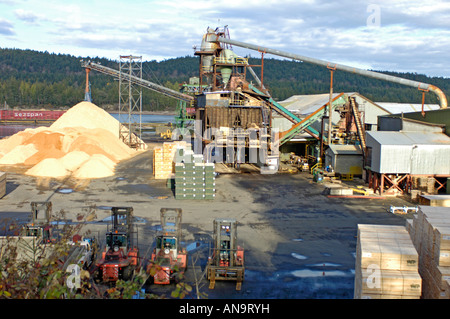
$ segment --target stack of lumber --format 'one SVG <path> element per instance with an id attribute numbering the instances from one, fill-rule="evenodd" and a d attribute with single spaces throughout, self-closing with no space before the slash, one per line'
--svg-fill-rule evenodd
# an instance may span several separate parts
<path id="1" fill-rule="evenodd" d="M 407 225 L 409 231 L 414 244 L 419 254 L 419 272 L 423 280 L 423 299 L 450 299 L 450 289 L 449 285 L 450 275 L 450 209 L 445 207 L 419 206 L 419 210 L 412 220 Z"/>
<path id="2" fill-rule="evenodd" d="M 1 198 L 6 195 L 6 172 L 0 172 L 0 198 Z"/>
<path id="3" fill-rule="evenodd" d="M 186 142 L 180 141 L 175 141 L 173 142 L 165 142 L 162 147 L 158 147 L 154 148 L 153 153 L 153 174 L 156 179 L 171 179 L 174 172 L 174 167 L 176 154 L 178 149 L 183 149 L 187 147 Z"/>
<path id="4" fill-rule="evenodd" d="M 183 162 L 175 164 L 175 199 L 215 199 L 215 167 L 213 163 L 203 163 L 203 155 L 194 155 L 192 154 L 190 159 L 185 158 Z"/>
<path id="5" fill-rule="evenodd" d="M 418 299 L 421 297 L 422 281 L 418 271 L 418 254 L 414 246 L 410 236 L 405 226 L 376 225 L 358 224 L 357 246 L 355 270 L 355 280 L 354 299 Z"/>
<path id="6" fill-rule="evenodd" d="M 194 154 L 191 144 L 181 141 L 175 141 L 173 142 L 165 142 L 162 148 L 155 148 L 153 154 L 153 170 L 155 179 L 167 179 L 167 186 L 175 190 L 175 199 L 215 199 L 215 167 L 214 163 L 205 163 L 202 154 Z"/>

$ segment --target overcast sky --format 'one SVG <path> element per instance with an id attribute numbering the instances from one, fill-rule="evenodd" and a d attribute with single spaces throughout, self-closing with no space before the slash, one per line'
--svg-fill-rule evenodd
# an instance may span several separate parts
<path id="1" fill-rule="evenodd" d="M 434 76 L 450 77 L 449 57 L 450 47 L 450 0 L 369 0 L 365 1 L 345 0 L 336 1 L 314 0 L 228 0 L 224 1 L 200 0 L 177 1 L 167 0 L 72 0 L 0 0 L 0 48 L 16 48 L 67 54 L 83 57 L 104 57 L 117 60 L 119 56 L 131 54 L 141 56 L 146 60 L 160 60 L 194 54 L 193 45 L 200 46 L 202 36 L 208 27 L 216 28 L 227 25 L 232 39 L 315 58 L 365 69 L 413 72 Z M 238 54 L 260 57 L 259 52 L 235 48 Z"/>

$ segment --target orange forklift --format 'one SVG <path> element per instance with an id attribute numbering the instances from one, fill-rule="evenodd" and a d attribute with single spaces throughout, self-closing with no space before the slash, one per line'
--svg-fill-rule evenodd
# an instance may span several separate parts
<path id="1" fill-rule="evenodd" d="M 116 282 L 120 279 L 126 281 L 132 279 L 133 275 L 139 264 L 139 252 L 133 240 L 133 207 L 112 207 L 111 212 L 112 224 L 112 228 L 106 232 L 106 246 L 102 254 L 101 259 L 97 262 L 94 277 L 96 282 L 108 283 L 112 284 Z"/>
<path id="2" fill-rule="evenodd" d="M 186 270 L 187 266 L 187 252 L 185 248 L 181 248 L 181 220 L 182 210 L 178 208 L 161 208 L 160 213 L 162 231 L 156 235 L 156 246 L 153 250 L 151 260 L 147 268 L 147 272 L 155 284 L 169 284 L 180 279 Z"/>

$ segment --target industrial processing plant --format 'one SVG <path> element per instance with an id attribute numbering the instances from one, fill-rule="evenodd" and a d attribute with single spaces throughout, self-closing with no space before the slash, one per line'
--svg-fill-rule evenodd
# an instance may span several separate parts
<path id="1" fill-rule="evenodd" d="M 139 298 L 238 299 L 450 299 L 450 242 L 450 140 L 450 116 L 445 93 L 435 85 L 313 58 L 232 39 L 228 27 L 208 28 L 193 51 L 198 63 L 198 75 L 189 79 L 176 90 L 144 79 L 142 69 L 142 56 L 120 55 L 117 68 L 106 67 L 92 59 L 80 60 L 85 86 L 84 99 L 65 111 L 52 114 L 41 112 L 0 111 L 0 121 L 5 125 L 29 122 L 32 126 L 0 140 L 0 201 L 4 218 L 12 218 L 19 226 L 16 232 L 2 234 L 2 260 L 9 256 L 6 243 L 13 238 L 20 245 L 20 256 L 30 263 L 34 262 L 20 243 L 32 243 L 47 253 L 45 259 L 59 251 L 55 245 L 62 240 L 62 225 L 74 226 L 65 257 L 57 257 L 60 270 L 68 276 L 73 269 L 82 269 L 85 282 L 64 292 L 67 298 Z M 329 93 L 296 95 L 279 101 L 264 83 L 264 60 L 265 54 L 319 66 L 329 73 Z M 341 92 L 335 90 L 336 72 L 346 72 L 418 90 L 423 97 L 421 104 L 377 102 L 355 91 Z M 142 90 L 150 90 L 173 99 L 177 106 L 173 124 L 142 122 Z M 111 77 L 118 85 L 119 109 L 116 117 L 96 105 L 91 85 L 93 72 Z M 249 58 L 236 54 L 236 47 L 261 54 L 261 64 L 253 65 Z M 137 283 L 131 296 L 115 288 L 124 282 Z M 425 95 L 433 95 L 439 103 L 425 104 Z"/>

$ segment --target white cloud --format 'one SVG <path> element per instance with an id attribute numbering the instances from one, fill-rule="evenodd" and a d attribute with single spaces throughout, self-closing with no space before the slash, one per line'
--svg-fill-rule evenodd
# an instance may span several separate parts
<path id="1" fill-rule="evenodd" d="M 442 0 L 421 1 L 417 0 L 368 0 L 362 1 L 344 0 L 332 2 L 324 0 L 230 0 L 223 4 L 210 0 L 169 1 L 165 0 L 135 0 L 131 2 L 116 0 L 105 1 L 69 0 L 62 2 L 58 0 L 39 1 L 35 0 L 0 0 L 0 12 L 5 12 L 0 21 L 0 39 L 3 46 L 28 48 L 86 56 L 98 55 L 111 58 L 130 53 L 156 60 L 193 54 L 192 45 L 199 46 L 203 34 L 207 28 L 228 25 L 231 37 L 238 40 L 338 63 L 348 62 L 351 66 L 364 66 L 375 69 L 406 70 L 433 75 L 450 76 L 450 71 L 443 67 L 450 49 L 450 2 Z M 381 27 L 369 28 L 366 23 L 370 13 L 366 9 L 372 4 L 380 6 Z M 234 47 L 242 55 L 258 56 L 259 53 Z"/>
<path id="2" fill-rule="evenodd" d="M 16 34 L 14 30 L 13 24 L 9 21 L 5 19 L 1 18 L 0 19 L 0 35 L 11 36 Z"/>
<path id="3" fill-rule="evenodd" d="M 37 23 L 38 20 L 42 18 L 41 16 L 36 14 L 31 11 L 20 9 L 18 9 L 14 11 L 14 13 L 17 17 L 19 19 L 29 23 L 33 24 Z"/>

